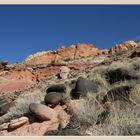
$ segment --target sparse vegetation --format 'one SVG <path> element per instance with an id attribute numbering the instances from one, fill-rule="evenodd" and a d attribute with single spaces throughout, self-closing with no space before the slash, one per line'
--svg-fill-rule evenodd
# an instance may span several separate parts
<path id="1" fill-rule="evenodd" d="M 29 95 L 29 94 L 20 98 L 16 100 L 15 105 L 9 109 L 8 113 L 2 116 L 3 117 L 5 121 L 9 121 L 9 120 L 18 118 L 30 113 L 29 111 L 29 107 L 30 103 L 40 103 L 44 101 L 44 99 L 45 93 L 37 93 L 34 95 Z"/>
<path id="2" fill-rule="evenodd" d="M 140 135 L 140 131 L 139 133 L 140 127 L 140 118 L 138 114 L 140 113 L 140 108 L 137 108 L 137 112 L 134 112 L 134 107 L 136 106 L 132 107 L 129 107 L 131 106 L 127 107 L 126 105 L 125 109 L 121 110 L 121 109 L 118 110 L 117 108 L 113 107 L 112 108 L 111 112 L 110 110 L 110 115 L 106 122 L 100 126 L 99 126 L 100 128 L 97 134 L 98 135 L 113 135 L 117 136 L 130 135 Z"/>
<path id="3" fill-rule="evenodd" d="M 66 90 L 62 92 L 58 91 L 53 91 L 47 92 L 48 94 L 52 92 L 57 92 L 57 94 L 50 94 L 52 98 L 48 99 L 49 95 L 45 97 L 47 97 L 48 101 L 55 99 L 55 95 L 62 94 L 60 99 L 53 107 L 51 106 L 52 102 L 48 102 L 48 107 L 51 107 L 52 112 L 55 111 L 55 107 L 61 107 L 56 105 L 61 105 L 64 110 L 71 116 L 70 124 L 65 128 L 53 134 L 56 135 L 87 135 L 94 136 L 101 135 L 99 136 L 108 135 L 113 135 L 117 136 L 126 135 L 140 135 L 140 84 L 139 80 L 140 76 L 140 59 L 136 58 L 130 59 L 127 53 L 119 52 L 114 55 L 109 53 L 109 59 L 107 58 L 111 64 L 109 65 L 105 65 L 100 63 L 93 68 L 89 68 L 86 72 L 74 67 L 70 69 L 69 77 L 65 80 L 57 78 L 55 75 L 48 77 L 40 82 L 29 88 L 25 89 L 18 94 L 14 106 L 10 108 L 8 112 L 1 117 L 7 122 L 11 121 L 10 120 L 29 115 L 31 113 L 29 110 L 29 105 L 32 103 L 39 103 L 44 104 L 44 98 L 46 94 L 47 87 L 57 84 L 64 84 Z M 76 60 L 71 61 L 66 64 L 77 64 L 80 62 L 91 63 L 93 58 L 84 58 Z M 85 78 L 85 84 L 82 80 L 81 84 L 77 82 L 79 77 Z M 0 83 L 8 79 L 1 77 Z M 52 60 L 52 67 L 55 62 L 56 61 Z M 72 92 L 76 95 L 72 97 Z M 122 95 L 123 99 L 118 98 Z M 112 72 L 110 75 L 107 73 Z M 56 90 L 56 86 L 53 90 Z M 122 100 L 125 98 L 127 100 Z M 110 97 L 110 100 L 107 99 Z M 111 71 L 115 71 L 114 73 Z"/>

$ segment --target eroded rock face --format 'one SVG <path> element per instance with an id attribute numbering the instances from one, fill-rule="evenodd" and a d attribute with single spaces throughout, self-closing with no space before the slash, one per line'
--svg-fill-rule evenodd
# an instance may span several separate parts
<path id="1" fill-rule="evenodd" d="M 31 55 L 25 59 L 24 63 L 28 65 L 48 64 L 59 63 L 61 63 L 65 61 L 76 60 L 76 59 L 85 58 L 91 56 L 102 55 L 106 55 L 110 53 L 114 53 L 123 51 L 132 49 L 137 46 L 137 45 L 138 44 L 133 41 L 127 41 L 120 44 L 118 44 L 114 46 L 109 50 L 105 49 L 106 50 L 100 50 L 95 47 L 95 45 L 91 44 L 82 44 L 72 45 L 67 48 L 66 48 L 63 46 L 61 46 L 58 50 L 54 51 L 45 51 L 37 53 L 33 55 Z"/>
<path id="2" fill-rule="evenodd" d="M 33 84 L 33 82 L 24 80 L 7 80 L 9 81 L 0 84 L 0 92 L 5 92 L 6 93 L 11 92 L 15 92 L 15 91 L 23 89 L 29 87 Z"/>
<path id="3" fill-rule="evenodd" d="M 138 44 L 133 41 L 127 41 L 120 44 L 117 44 L 111 48 L 109 52 L 111 53 L 122 52 L 120 51 L 125 51 L 135 48 L 137 45 Z"/>
<path id="4" fill-rule="evenodd" d="M 34 84 L 39 82 L 50 76 L 54 75 L 54 76 L 58 74 L 60 71 L 60 67 L 58 66 L 52 66 L 46 67 L 46 66 L 39 68 L 36 65 L 35 68 L 29 67 L 24 66 L 26 65 L 19 66 L 19 64 L 18 64 L 14 66 L 8 71 L 4 71 L 0 72 L 0 91 L 3 92 L 9 92 L 14 90 L 14 91 L 19 89 L 19 88 L 21 89 L 27 86 L 29 87 Z M 7 87 L 9 88 L 4 88 Z"/>
<path id="5" fill-rule="evenodd" d="M 66 61 L 73 60 L 81 58 L 83 58 L 93 55 L 93 56 L 98 54 L 101 51 L 96 48 L 95 49 L 95 45 L 89 44 L 79 44 L 75 45 L 72 45 L 67 48 L 63 47 L 65 46 L 60 47 L 57 51 L 52 52 L 52 51 L 45 52 L 44 50 L 44 52 L 40 52 L 36 54 L 32 55 L 31 55 L 27 58 L 25 59 L 24 63 L 28 65 L 46 64 L 57 63 L 55 62 L 60 63 Z"/>

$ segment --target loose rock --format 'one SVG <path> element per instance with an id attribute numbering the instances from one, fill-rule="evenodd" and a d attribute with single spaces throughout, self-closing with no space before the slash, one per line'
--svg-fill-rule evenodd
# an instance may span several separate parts
<path id="1" fill-rule="evenodd" d="M 59 104 L 62 100 L 62 94 L 57 92 L 51 92 L 45 96 L 45 104 L 47 105 L 51 105 L 53 107 Z"/>
<path id="2" fill-rule="evenodd" d="M 63 65 L 60 69 L 60 75 L 61 79 L 65 79 L 63 80 L 67 79 L 69 74 L 70 70 L 68 67 L 64 66 Z"/>
<path id="3" fill-rule="evenodd" d="M 89 92 L 93 92 L 96 93 L 98 90 L 98 85 L 85 78 L 81 77 L 79 77 L 77 81 L 74 89 L 72 89 L 71 94 L 72 98 L 77 99 L 78 99 L 83 96 L 87 96 L 85 95 Z"/>
<path id="4" fill-rule="evenodd" d="M 27 117 L 22 117 L 20 118 L 15 120 L 11 120 L 9 126 L 10 129 L 15 129 L 20 127 L 27 123 L 29 120 Z"/>
<path id="5" fill-rule="evenodd" d="M 44 105 L 35 103 L 31 103 L 29 107 L 29 109 L 31 112 L 32 113 L 36 116 L 34 117 L 36 117 L 41 120 L 43 121 L 47 121 L 53 119 L 56 115 L 53 109 L 51 109 L 51 108 Z"/>

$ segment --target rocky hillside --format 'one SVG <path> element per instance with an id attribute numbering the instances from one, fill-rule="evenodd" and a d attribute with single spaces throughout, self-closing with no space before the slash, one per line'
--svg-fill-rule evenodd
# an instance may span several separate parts
<path id="1" fill-rule="evenodd" d="M 139 135 L 140 107 L 139 109 L 140 97 L 139 79 L 140 77 L 140 44 L 133 41 L 127 41 L 114 46 L 108 50 L 100 50 L 91 44 L 82 44 L 72 45 L 66 48 L 62 46 L 55 51 L 47 51 L 39 52 L 28 57 L 22 62 L 20 63 L 9 65 L 7 61 L 1 61 L 0 64 L 0 135 L 12 136 L 43 135 Z"/>

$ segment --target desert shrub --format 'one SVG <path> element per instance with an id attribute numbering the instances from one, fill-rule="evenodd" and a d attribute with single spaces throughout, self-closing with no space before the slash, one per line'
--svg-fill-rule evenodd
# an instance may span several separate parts
<path id="1" fill-rule="evenodd" d="M 111 53 L 107 55 L 109 56 L 107 57 L 111 58 L 115 55 Z"/>
<path id="2" fill-rule="evenodd" d="M 126 135 L 140 135 L 140 131 L 139 133 L 140 127 L 140 106 L 134 105 L 135 104 L 130 104 L 126 102 L 118 103 L 121 105 L 117 106 L 115 101 L 114 105 L 108 102 L 109 110 L 109 115 L 105 120 L 104 122 L 98 125 L 96 125 L 96 122 L 100 113 L 104 111 L 104 110 L 103 106 L 93 97 L 89 96 L 87 98 L 78 100 L 75 100 L 73 115 L 75 118 L 76 122 L 78 122 L 80 123 L 80 127 L 79 133 L 81 133 L 81 135 L 101 135 L 99 136 L 108 135 L 113 135 L 117 136 Z M 81 130 L 83 131 L 80 132 L 80 129 Z M 69 131 L 71 131 L 70 128 Z"/>
<path id="3" fill-rule="evenodd" d="M 2 116 L 5 120 L 5 121 L 9 121 L 9 120 L 18 118 L 30 113 L 29 110 L 29 105 L 32 103 L 42 103 L 40 102 L 44 101 L 44 99 L 45 93 L 38 93 L 34 95 L 32 95 L 24 96 L 16 100 L 15 105 L 8 110 L 10 111 L 6 112 L 8 113 Z"/>
<path id="4" fill-rule="evenodd" d="M 92 82 L 93 81 L 99 85 L 100 87 L 100 91 L 103 91 L 101 90 L 105 91 L 109 89 L 110 89 L 110 85 L 109 84 L 105 78 L 105 74 L 107 70 L 108 66 L 100 66 L 98 67 L 93 69 L 91 75 L 90 73 L 89 78 Z"/>
<path id="5" fill-rule="evenodd" d="M 112 69 L 122 68 L 127 69 L 131 69 L 132 67 L 131 68 L 132 64 L 127 60 L 128 61 L 124 60 L 121 60 L 123 61 L 115 61 L 107 68 Z"/>
<path id="6" fill-rule="evenodd" d="M 94 77 L 92 78 L 92 82 L 93 81 L 102 87 L 102 88 L 107 89 L 109 88 L 109 85 L 104 76 L 104 74 L 102 74 L 96 73 Z"/>

